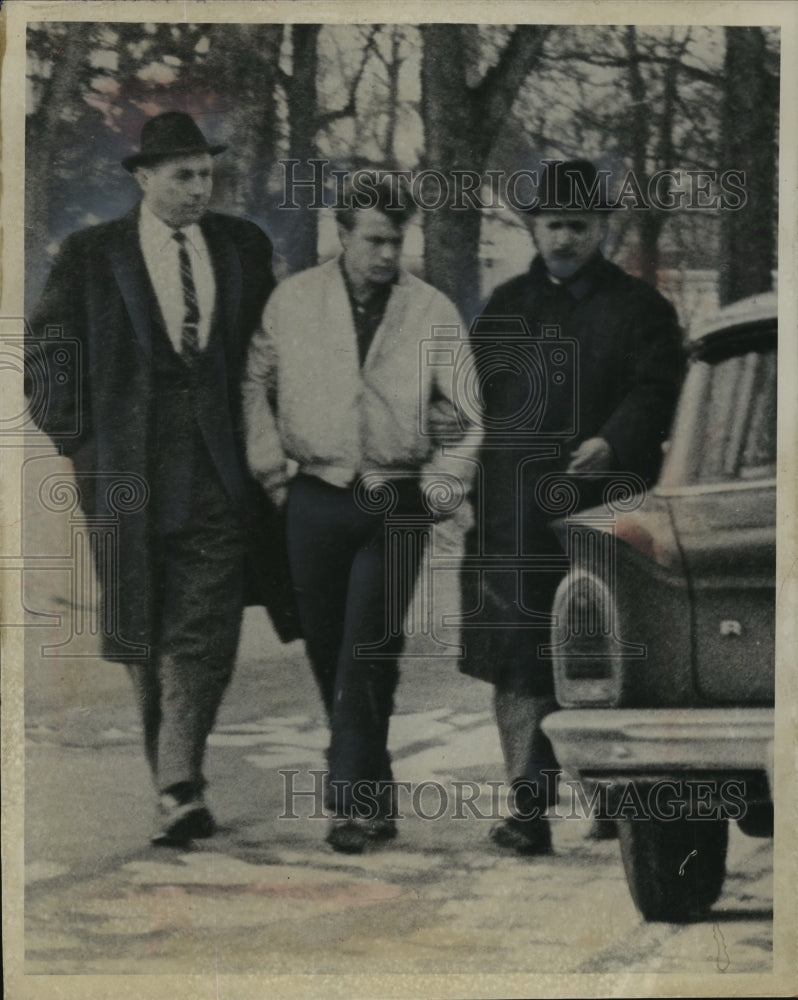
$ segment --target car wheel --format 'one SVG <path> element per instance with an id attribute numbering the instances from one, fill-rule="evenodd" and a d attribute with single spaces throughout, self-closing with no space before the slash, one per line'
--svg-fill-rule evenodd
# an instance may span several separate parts
<path id="1" fill-rule="evenodd" d="M 668 821 L 657 819 L 642 820 L 620 819 L 617 824 L 623 865 L 632 897 L 643 918 L 648 921 L 688 922 L 698 918 L 718 899 L 724 881 L 728 833 L 728 820 L 689 820 L 681 818 Z"/>
<path id="2" fill-rule="evenodd" d="M 746 835 L 752 837 L 772 837 L 774 833 L 774 812 L 772 803 L 749 806 L 744 816 L 737 820 L 738 827 Z"/>

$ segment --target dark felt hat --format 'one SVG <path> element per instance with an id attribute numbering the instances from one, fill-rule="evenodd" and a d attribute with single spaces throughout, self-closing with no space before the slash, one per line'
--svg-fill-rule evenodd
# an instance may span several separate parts
<path id="1" fill-rule="evenodd" d="M 154 117 L 145 123 L 141 130 L 140 141 L 140 152 L 131 155 L 122 160 L 122 166 L 130 172 L 137 167 L 151 165 L 169 157 L 205 153 L 216 155 L 227 149 L 226 145 L 210 145 L 191 116 L 185 112 L 169 111 Z"/>
<path id="2" fill-rule="evenodd" d="M 577 210 L 597 210 L 608 211 L 613 209 L 607 200 L 607 182 L 610 176 L 605 172 L 601 178 L 595 165 L 588 160 L 576 160 L 563 161 L 546 161 L 537 191 L 537 203 L 527 211 L 531 214 L 548 211 Z"/>

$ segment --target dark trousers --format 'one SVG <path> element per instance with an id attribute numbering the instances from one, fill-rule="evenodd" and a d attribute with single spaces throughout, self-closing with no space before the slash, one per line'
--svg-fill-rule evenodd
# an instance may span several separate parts
<path id="1" fill-rule="evenodd" d="M 352 488 L 336 488 L 314 477 L 299 475 L 292 481 L 288 497 L 286 530 L 290 566 L 306 648 L 330 723 L 329 774 L 336 809 L 348 815 L 355 811 L 358 783 L 386 783 L 392 780 L 387 744 L 393 698 L 398 679 L 398 660 L 403 644 L 401 629 L 390 629 L 390 622 L 401 621 L 407 608 L 418 568 L 399 558 L 392 564 L 387 557 L 385 514 L 365 512 L 355 501 Z M 420 510 L 420 496 L 416 482 L 401 483 L 398 510 Z M 357 646 L 379 645 L 379 657 L 357 651 Z M 380 798 L 380 809 L 389 809 L 390 791 Z"/>
<path id="2" fill-rule="evenodd" d="M 497 672 L 495 681 L 494 706 L 510 791 L 511 812 L 520 817 L 535 815 L 556 803 L 556 777 L 561 772 L 551 743 L 541 728 L 542 719 L 558 708 L 553 692 L 552 660 L 539 658 L 536 648 L 548 639 L 548 630 L 506 629 L 500 640 L 503 670 Z M 521 600 L 524 608 L 545 616 L 550 610 L 559 574 L 528 574 L 522 585 Z M 511 599 L 509 593 L 506 597 L 508 605 Z"/>
<path id="3" fill-rule="evenodd" d="M 244 595 L 244 532 L 218 485 L 216 501 L 178 530 L 157 535 L 154 547 L 156 564 L 154 597 L 159 625 L 156 648 L 147 664 L 129 666 L 141 710 L 146 753 L 157 789 L 161 792 L 176 784 L 189 783 L 198 794 L 204 787 L 203 763 L 207 740 L 232 673 L 240 629 Z"/>
<path id="4" fill-rule="evenodd" d="M 548 737 L 542 732 L 541 723 L 546 716 L 557 709 L 556 701 L 552 695 L 532 695 L 497 685 L 494 692 L 494 706 L 510 791 L 509 800 L 512 814 L 523 818 L 537 815 L 556 803 L 557 777 L 560 769 Z"/>

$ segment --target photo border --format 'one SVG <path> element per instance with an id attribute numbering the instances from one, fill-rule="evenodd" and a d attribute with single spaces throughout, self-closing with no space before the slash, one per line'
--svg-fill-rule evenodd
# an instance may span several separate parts
<path id="1" fill-rule="evenodd" d="M 120 997 L 221 998 L 235 1000 L 315 996 L 468 997 L 694 995 L 698 996 L 789 995 L 798 988 L 796 955 L 798 883 L 797 877 L 798 785 L 796 778 L 796 712 L 798 685 L 794 651 L 798 646 L 798 527 L 797 457 L 798 453 L 798 315 L 796 310 L 798 146 L 794 104 L 784 96 L 798 93 L 798 2 L 688 2 L 562 2 L 462 0 L 458 2 L 404 2 L 401 6 L 380 0 L 278 0 L 246 2 L 142 0 L 47 2 L 9 0 L 0 14 L 2 73 L 2 292 L 0 318 L 23 317 L 24 244 L 25 27 L 28 21 L 242 21 L 422 23 L 426 21 L 515 23 L 779 25 L 781 29 L 778 286 L 780 323 L 777 596 L 777 650 L 773 958 L 773 974 L 706 976 L 667 974 L 521 974 L 366 976 L 285 975 L 197 976 L 111 976 L 113 994 Z M 11 629 L 3 635 L 2 718 L 3 803 L 2 836 L 4 977 L 8 998 L 107 998 L 106 976 L 24 975 L 23 957 L 23 812 L 24 808 L 23 629 Z M 2 531 L 14 532 L 19 520 L 21 449 L 1 449 Z M 3 371 L 2 393 L 18 413 L 23 409 L 21 379 Z M 1 594 L 4 608 L 14 605 L 14 594 Z"/>

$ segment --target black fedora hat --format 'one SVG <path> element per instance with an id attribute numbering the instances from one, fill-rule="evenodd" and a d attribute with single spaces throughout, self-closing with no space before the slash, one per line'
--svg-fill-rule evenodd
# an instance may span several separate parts
<path id="1" fill-rule="evenodd" d="M 156 116 L 147 121 L 141 129 L 140 142 L 141 151 L 122 159 L 122 167 L 131 172 L 137 167 L 151 165 L 163 159 L 176 156 L 206 153 L 217 155 L 228 148 L 224 145 L 210 145 L 205 138 L 191 115 L 178 111 L 169 111 Z"/>
<path id="2" fill-rule="evenodd" d="M 591 210 L 610 211 L 614 207 L 607 202 L 607 182 L 609 178 L 609 171 L 600 172 L 593 163 L 587 160 L 576 159 L 563 161 L 555 160 L 546 161 L 538 188 L 536 203 L 527 210 L 531 214 L 548 211 L 577 210 L 582 211 Z"/>

